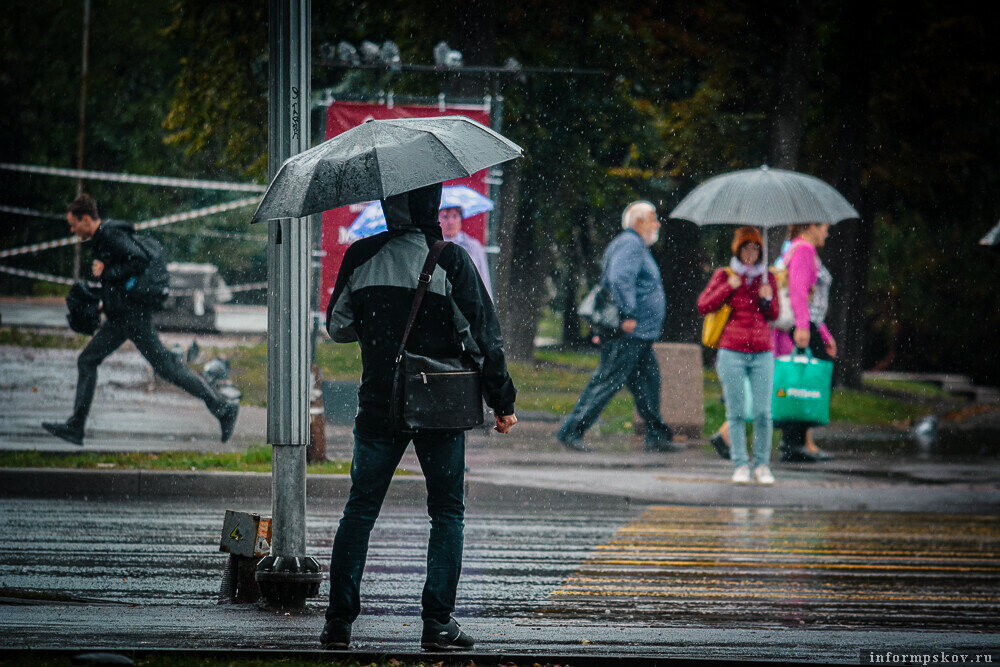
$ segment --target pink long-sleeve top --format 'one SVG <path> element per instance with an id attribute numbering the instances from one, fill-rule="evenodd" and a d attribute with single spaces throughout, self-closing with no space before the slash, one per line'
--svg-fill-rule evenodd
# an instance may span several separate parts
<path id="1" fill-rule="evenodd" d="M 765 273 L 775 297 L 767 302 L 767 312 L 761 310 L 762 301 L 758 295 L 763 281 L 761 277 L 754 278 L 748 282 L 744 278 L 738 288 L 734 290 L 728 283 L 728 272 L 721 268 L 716 270 L 706 287 L 698 298 L 697 305 L 699 312 L 703 316 L 720 308 L 727 301 L 732 308 L 732 312 L 723 330 L 719 343 L 720 348 L 739 352 L 754 353 L 772 351 L 772 341 L 768 321 L 776 319 L 779 314 L 776 279 L 770 271 Z"/>
<path id="2" fill-rule="evenodd" d="M 783 256 L 783 260 L 788 270 L 789 297 L 795 321 L 795 328 L 809 330 L 810 318 L 809 300 L 811 291 L 818 279 L 818 260 L 816 248 L 803 238 L 796 238 Z M 792 353 L 795 347 L 790 333 L 774 328 L 774 349 L 776 357 Z M 825 323 L 816 323 L 824 343 L 830 342 L 832 337 Z"/>

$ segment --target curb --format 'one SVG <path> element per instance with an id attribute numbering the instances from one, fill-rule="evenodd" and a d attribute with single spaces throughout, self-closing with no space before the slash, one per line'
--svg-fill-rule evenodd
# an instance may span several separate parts
<path id="1" fill-rule="evenodd" d="M 189 472 L 150 470 L 109 470 L 42 468 L 0 468 L 0 498 L 116 500 L 179 500 L 202 498 L 220 502 L 253 501 L 270 504 L 273 477 L 269 473 L 245 472 Z M 578 507 L 584 502 L 589 507 L 624 508 L 632 505 L 628 496 L 540 488 L 466 479 L 466 503 L 480 505 L 503 505 L 509 507 Z M 351 482 L 349 475 L 308 474 L 306 494 L 309 500 L 347 500 Z M 426 489 L 423 476 L 397 475 L 393 480 L 386 498 L 386 504 L 423 506 L 426 502 Z"/>

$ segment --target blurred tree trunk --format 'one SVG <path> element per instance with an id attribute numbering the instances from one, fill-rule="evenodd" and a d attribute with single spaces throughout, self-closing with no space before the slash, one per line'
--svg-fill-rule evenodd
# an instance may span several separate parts
<path id="1" fill-rule="evenodd" d="M 503 182 L 500 192 L 500 212 L 497 234 L 500 251 L 497 262 L 494 292 L 508 359 L 515 361 L 529 361 L 533 359 L 534 342 L 542 307 L 546 299 L 545 276 L 549 275 L 552 260 L 550 246 L 539 242 L 534 220 L 521 218 L 520 211 L 521 168 L 518 160 L 505 165 Z"/>
<path id="2" fill-rule="evenodd" d="M 839 79 L 842 83 L 839 92 L 842 116 L 836 147 L 836 187 L 859 210 L 860 220 L 843 222 L 833 227 L 824 255 L 834 279 L 827 322 L 837 342 L 839 362 L 836 366 L 835 382 L 851 387 L 860 387 L 863 368 L 865 329 L 865 299 L 871 253 L 874 207 L 863 183 L 869 127 L 869 104 L 873 63 L 877 62 L 872 50 L 870 6 L 861 0 L 850 0 L 844 7 L 840 24 Z"/>
<path id="3" fill-rule="evenodd" d="M 696 305 L 697 297 L 704 286 L 704 277 L 700 268 L 703 251 L 697 226 L 687 222 L 672 221 L 661 226 L 660 235 L 662 240 L 654 245 L 651 249 L 660 267 L 666 298 L 667 312 L 660 340 L 672 342 L 695 342 L 699 340 L 700 322 Z M 665 219 L 665 211 L 656 210 L 661 219 Z"/>
<path id="4" fill-rule="evenodd" d="M 463 54 L 463 64 L 473 66 L 488 66 L 495 65 L 494 58 L 496 39 L 496 28 L 497 16 L 495 0 L 468 0 L 464 2 L 450 4 L 449 9 L 448 44 Z M 452 77 L 448 92 L 449 96 L 456 96 L 462 98 L 481 98 L 490 93 L 490 81 L 486 76 L 479 74 L 457 74 Z"/>
<path id="5" fill-rule="evenodd" d="M 809 64 L 813 51 L 815 17 L 812 3 L 805 0 L 796 0 L 788 5 L 790 29 L 788 33 L 780 68 L 775 106 L 771 119 L 771 136 L 770 165 L 793 171 L 797 166 L 804 128 L 807 101 Z"/>
<path id="6" fill-rule="evenodd" d="M 583 339 L 580 333 L 580 318 L 576 311 L 577 305 L 576 295 L 579 285 L 579 277 L 578 268 L 583 260 L 573 247 L 564 250 L 562 277 L 562 344 L 567 347 L 580 347 L 583 343 Z"/>
<path id="7" fill-rule="evenodd" d="M 789 28 L 780 67 L 774 107 L 771 117 L 769 162 L 772 166 L 795 171 L 798 166 L 807 110 L 809 64 L 812 56 L 816 21 L 813 4 L 806 0 L 796 0 L 787 6 Z M 786 236 L 784 228 L 777 228 L 767 235 L 768 259 L 771 263 L 777 258 Z"/>

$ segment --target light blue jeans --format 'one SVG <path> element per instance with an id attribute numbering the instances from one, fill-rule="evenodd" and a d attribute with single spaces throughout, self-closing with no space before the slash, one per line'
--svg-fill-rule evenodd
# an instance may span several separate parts
<path id="1" fill-rule="evenodd" d="M 746 353 L 721 348 L 717 355 L 716 366 L 726 405 L 726 417 L 729 425 L 731 458 L 735 467 L 749 465 L 744 418 L 745 409 L 744 378 L 749 379 L 753 402 L 754 444 L 754 467 L 769 464 L 773 428 L 771 414 L 771 400 L 773 388 L 774 360 L 772 352 Z"/>

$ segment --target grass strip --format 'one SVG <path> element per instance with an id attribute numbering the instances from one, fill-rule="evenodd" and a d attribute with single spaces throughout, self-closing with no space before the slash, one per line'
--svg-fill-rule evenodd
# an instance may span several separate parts
<path id="1" fill-rule="evenodd" d="M 939 405 L 953 408 L 961 402 L 932 384 L 878 379 L 865 381 L 863 390 L 834 388 L 831 400 L 831 421 L 865 425 L 903 426 L 935 410 Z M 599 362 L 598 351 L 570 351 L 547 348 L 536 350 L 534 363 L 511 363 L 509 369 L 518 391 L 517 407 L 523 410 L 545 412 L 560 415 L 568 414 Z M 243 393 L 243 404 L 266 406 L 267 351 L 265 343 L 250 346 L 208 350 L 207 359 L 220 354 L 231 361 L 232 380 Z M 325 379 L 356 381 L 360 378 L 362 367 L 358 344 L 337 344 L 322 340 L 317 346 L 317 360 Z M 4 327 L 0 329 L 0 345 L 77 348 L 86 343 L 87 337 L 37 333 Z M 630 394 L 624 389 L 611 400 L 601 417 L 601 433 L 624 433 L 633 429 L 634 403 Z M 724 421 L 724 407 L 720 401 L 721 389 L 714 369 L 704 371 L 705 435 L 713 434 Z M 210 469 L 252 469 L 258 462 L 246 462 L 247 467 L 223 467 Z M 220 465 L 237 466 L 243 463 L 226 463 Z"/>
<path id="2" fill-rule="evenodd" d="M 254 446 L 242 452 L 220 453 L 210 453 L 190 451 L 146 452 L 42 452 L 35 450 L 0 452 L 0 467 L 11 468 L 27 468 L 125 469 L 260 472 L 271 472 L 272 448 L 268 446 Z M 350 460 L 331 460 L 325 462 L 308 464 L 307 473 L 330 474 L 348 474 L 350 470 Z M 412 474 L 407 471 L 397 470 L 395 474 Z"/>

